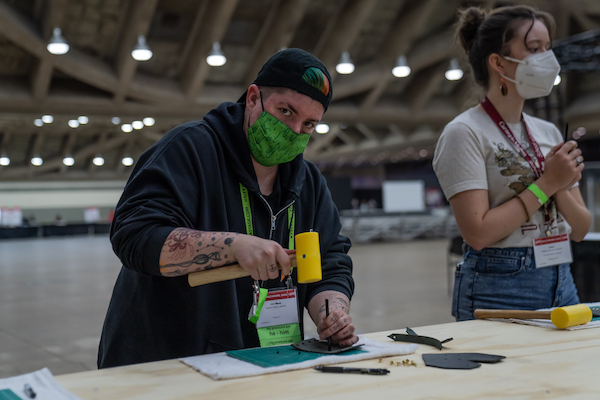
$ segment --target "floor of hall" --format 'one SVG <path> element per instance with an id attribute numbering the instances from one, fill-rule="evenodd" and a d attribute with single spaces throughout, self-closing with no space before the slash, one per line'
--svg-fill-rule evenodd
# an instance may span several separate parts
<path id="1" fill-rule="evenodd" d="M 31 372 L 47 367 L 55 375 L 96 369 L 97 348 L 102 326 L 114 283 L 120 268 L 120 262 L 113 253 L 107 236 L 84 236 L 7 240 L 0 241 L 0 378 Z M 448 293 L 447 262 L 448 239 L 430 239 L 406 242 L 385 242 L 356 244 L 349 250 L 354 262 L 355 293 L 351 306 L 351 314 L 358 333 L 364 333 L 397 329 L 400 334 L 407 328 L 454 321 L 450 314 L 451 298 Z M 306 318 L 306 337 L 314 337 L 316 332 L 310 318 Z"/>

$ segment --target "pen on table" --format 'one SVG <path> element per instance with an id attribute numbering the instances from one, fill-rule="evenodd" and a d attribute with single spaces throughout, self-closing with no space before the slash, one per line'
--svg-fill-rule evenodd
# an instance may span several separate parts
<path id="1" fill-rule="evenodd" d="M 329 315 L 329 307 L 328 300 L 326 297 L 325 301 L 326 317 L 330 316 Z M 331 337 L 328 337 L 327 339 L 328 347 L 328 351 L 331 351 Z"/>
<path id="2" fill-rule="evenodd" d="M 387 375 L 390 371 L 386 369 L 374 368 L 351 368 L 347 367 L 325 366 L 317 366 L 313 368 L 322 372 L 339 373 L 354 373 L 376 375 Z"/>
<path id="3" fill-rule="evenodd" d="M 566 143 L 568 139 L 568 130 L 569 124 L 567 123 L 565 124 L 564 137 L 564 143 Z"/>
<path id="4" fill-rule="evenodd" d="M 37 393 L 33 390 L 32 386 L 26 383 L 24 386 L 24 391 L 27 396 L 27 397 L 32 398 L 32 399 L 36 397 Z"/>

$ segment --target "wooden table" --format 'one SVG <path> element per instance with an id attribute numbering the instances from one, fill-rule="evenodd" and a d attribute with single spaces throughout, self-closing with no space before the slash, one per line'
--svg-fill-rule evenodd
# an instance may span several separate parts
<path id="1" fill-rule="evenodd" d="M 421 357 L 422 353 L 440 353 L 435 347 L 420 344 L 416 354 L 386 358 L 380 363 L 378 359 L 342 364 L 355 367 L 388 368 L 392 372 L 385 376 L 323 373 L 309 369 L 227 380 L 215 381 L 199 373 L 177 360 L 170 360 L 59 376 L 55 377 L 65 388 L 85 400 L 156 399 L 244 399 L 359 399 L 364 400 L 387 399 L 460 399 L 505 398 L 518 399 L 567 397 L 586 398 L 600 398 L 600 328 L 574 331 L 565 331 L 494 321 L 476 320 L 413 328 L 417 333 L 442 340 L 452 336 L 454 340 L 446 344 L 443 352 L 477 352 L 507 356 L 504 360 L 496 364 L 485 364 L 473 370 L 449 370 L 426 367 Z M 403 329 L 367 334 L 370 339 L 387 342 L 389 333 L 405 333 Z M 414 360 L 418 367 L 390 365 L 390 361 L 401 361 L 406 359 Z"/>

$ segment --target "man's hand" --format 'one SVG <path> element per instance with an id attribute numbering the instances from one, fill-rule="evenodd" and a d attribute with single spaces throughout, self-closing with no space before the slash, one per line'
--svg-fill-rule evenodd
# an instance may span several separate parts
<path id="1" fill-rule="evenodd" d="M 321 340 L 331 337 L 332 341 L 343 347 L 353 346 L 358 341 L 358 337 L 354 334 L 355 327 L 349 314 L 349 300 L 344 294 L 334 291 L 325 291 L 318 294 L 312 298 L 309 304 L 309 313 L 317 326 L 317 331 Z M 326 316 L 325 307 L 325 298 L 329 299 L 329 305 L 330 311 L 329 316 Z"/>
<path id="2" fill-rule="evenodd" d="M 289 254 L 294 254 L 295 250 L 289 250 L 285 249 L 277 242 L 248 235 L 239 235 L 232 244 L 233 255 L 241 267 L 248 271 L 254 280 L 261 280 L 276 279 L 281 275 L 288 276 L 291 272 L 291 264 Z"/>
<path id="3" fill-rule="evenodd" d="M 285 250 L 277 243 L 273 241 L 239 233 L 199 231 L 185 228 L 176 228 L 170 233 L 162 247 L 159 263 L 162 276 L 172 277 L 186 275 L 190 273 L 216 268 L 236 262 L 256 280 L 274 279 L 280 276 L 280 270 L 284 277 L 290 274 L 291 267 L 290 254 L 295 254 L 295 250 Z"/>

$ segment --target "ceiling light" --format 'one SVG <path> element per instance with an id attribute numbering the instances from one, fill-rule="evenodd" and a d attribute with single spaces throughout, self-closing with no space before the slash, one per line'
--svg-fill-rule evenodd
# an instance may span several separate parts
<path id="1" fill-rule="evenodd" d="M 411 68 L 407 65 L 407 59 L 405 55 L 402 55 L 398 57 L 396 65 L 392 70 L 392 74 L 396 77 L 401 78 L 409 76 L 411 72 Z"/>
<path id="2" fill-rule="evenodd" d="M 350 74 L 354 71 L 355 67 L 350 58 L 349 51 L 348 53 L 347 51 L 342 53 L 340 60 L 336 66 L 336 71 L 340 74 Z"/>
<path id="3" fill-rule="evenodd" d="M 78 119 L 77 119 L 80 124 L 87 124 L 89 122 L 89 118 L 86 116 L 79 116 Z"/>
<path id="4" fill-rule="evenodd" d="M 463 72 L 459 65 L 458 61 L 456 58 L 452 58 L 454 59 L 451 59 L 449 68 L 446 72 L 445 75 L 446 79 L 452 81 L 460 80 L 463 76 Z"/>
<path id="5" fill-rule="evenodd" d="M 144 127 L 144 123 L 141 121 L 133 121 L 131 125 L 132 125 L 133 129 L 139 130 L 143 128 Z"/>
<path id="6" fill-rule="evenodd" d="M 35 125 L 39 127 L 43 126 L 44 124 L 43 120 L 41 119 L 35 119 L 34 121 L 34 125 Z"/>
<path id="7" fill-rule="evenodd" d="M 208 55 L 206 59 L 207 63 L 211 66 L 215 66 L 216 67 L 224 65 L 226 62 L 226 58 L 221 49 L 219 42 L 214 42 L 211 50 Z"/>
<path id="8" fill-rule="evenodd" d="M 317 133 L 322 134 L 327 133 L 329 130 L 329 125 L 322 123 L 321 123 L 317 125 L 315 129 Z"/>
<path id="9" fill-rule="evenodd" d="M 43 115 L 41 119 L 44 123 L 49 124 L 53 122 L 53 116 L 51 115 Z"/>
<path id="10" fill-rule="evenodd" d="M 111 120 L 111 121 L 114 125 L 118 125 L 121 121 L 122 120 L 118 117 L 113 117 Z"/>
<path id="11" fill-rule="evenodd" d="M 127 156 L 122 159 L 122 164 L 125 166 L 129 166 L 133 165 L 134 161 L 132 157 Z"/>
<path id="12" fill-rule="evenodd" d="M 122 131 L 126 133 L 132 132 L 133 128 L 131 124 L 123 124 L 121 127 Z"/>
<path id="13" fill-rule="evenodd" d="M 33 164 L 35 166 L 41 166 L 43 164 L 43 160 L 39 155 L 35 155 L 31 160 L 31 164 Z"/>
<path id="14" fill-rule="evenodd" d="M 80 124 L 78 120 L 70 120 L 69 119 L 68 124 L 71 128 L 77 128 Z"/>
<path id="15" fill-rule="evenodd" d="M 137 61 L 146 61 L 150 59 L 153 55 L 153 54 L 148 45 L 144 36 L 139 34 L 137 43 L 131 53 L 132 57 Z"/>
<path id="16" fill-rule="evenodd" d="M 561 79 L 560 75 L 557 75 L 554 82 L 554 86 L 556 86 L 560 84 L 562 79 Z"/>
<path id="17" fill-rule="evenodd" d="M 8 166 L 10 163 L 10 159 L 6 154 L 2 154 L 2 156 L 0 156 L 0 165 L 3 166 Z"/>
<path id="18" fill-rule="evenodd" d="M 47 44 L 47 49 L 51 54 L 60 55 L 66 54 L 69 50 L 69 46 L 63 36 L 62 37 L 61 29 L 56 26 L 53 30 L 53 34 L 49 41 L 48 46 Z"/>
<path id="19" fill-rule="evenodd" d="M 94 165 L 99 166 L 105 165 L 104 164 L 104 158 L 102 156 L 98 155 L 92 160 L 92 161 Z"/>
<path id="20" fill-rule="evenodd" d="M 75 161 L 73 157 L 71 156 L 65 156 L 62 161 L 65 166 L 70 166 L 74 165 Z"/>
<path id="21" fill-rule="evenodd" d="M 143 124 L 146 126 L 153 126 L 155 123 L 155 119 L 151 117 L 145 117 L 143 120 Z"/>

